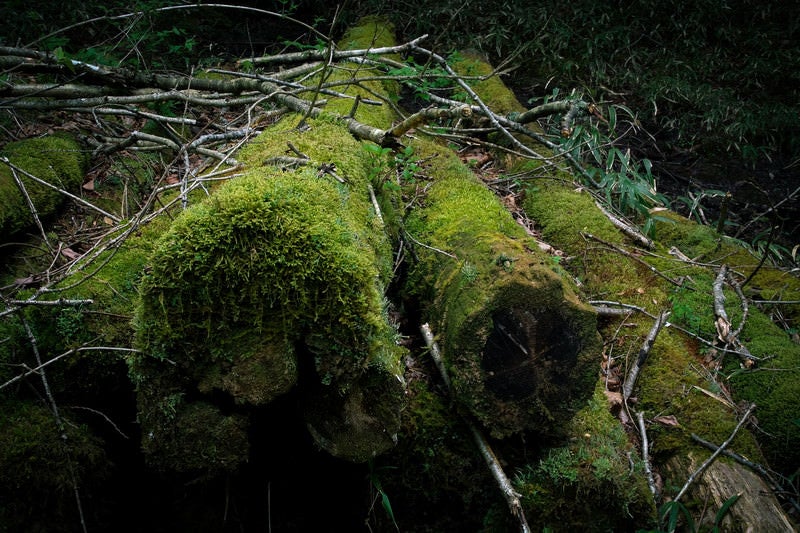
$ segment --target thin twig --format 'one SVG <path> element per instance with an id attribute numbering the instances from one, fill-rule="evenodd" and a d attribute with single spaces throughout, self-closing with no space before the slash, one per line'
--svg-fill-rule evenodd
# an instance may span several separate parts
<path id="1" fill-rule="evenodd" d="M 680 280 L 673 279 L 662 273 L 654 267 L 625 249 L 619 246 L 604 240 L 592 234 L 584 232 L 580 232 L 584 237 L 598 242 L 627 257 L 635 261 L 644 266 L 653 273 L 671 283 L 679 287 L 686 288 L 692 288 L 687 286 Z"/>
<path id="2" fill-rule="evenodd" d="M 655 499 L 658 499 L 658 493 L 653 474 L 649 457 L 649 444 L 645 424 L 644 416 L 643 412 L 639 411 L 636 414 L 639 430 L 642 441 L 642 457 L 649 487 Z"/>
<path id="3" fill-rule="evenodd" d="M 11 165 L 7 158 L 3 157 L 1 160 L 5 163 L 8 164 L 15 182 L 16 182 L 18 188 L 25 199 L 32 217 L 39 230 L 42 237 L 43 241 L 52 254 L 55 251 L 40 220 L 37 209 L 24 184 L 18 174 L 15 166 Z"/>
<path id="4" fill-rule="evenodd" d="M 0 161 L 13 169 L 38 183 L 50 188 L 89 208 L 98 212 L 107 217 L 115 222 L 120 222 L 120 218 L 112 214 L 107 212 L 75 195 L 44 180 L 39 178 L 10 162 L 8 158 L 3 156 L 4 157 L 0 157 Z"/>
<path id="5" fill-rule="evenodd" d="M 670 313 L 667 311 L 661 311 L 656 319 L 654 324 L 645 339 L 635 361 L 629 371 L 623 386 L 623 398 L 626 403 L 631 395 L 640 371 L 648 356 L 659 332 L 665 323 Z"/>
<path id="6" fill-rule="evenodd" d="M 756 404 L 752 403 L 739 422 L 736 426 L 731 434 L 726 441 L 721 444 L 712 454 L 696 471 L 691 474 L 682 488 L 676 496 L 673 501 L 678 502 L 687 491 L 691 485 L 712 463 L 725 449 L 732 441 L 738 432 L 756 408 Z"/>
<path id="7" fill-rule="evenodd" d="M 523 533 L 527 533 L 531 531 L 526 519 L 520 500 L 520 495 L 516 492 L 501 466 L 499 461 L 486 440 L 472 422 L 465 420 L 481 453 L 506 500 L 512 513 L 520 523 L 520 528 Z M 449 393 L 452 393 L 451 382 L 438 347 L 430 327 L 427 323 L 420 327 L 424 339 L 436 366 Z"/>
<path id="8" fill-rule="evenodd" d="M 80 521 L 83 533 L 87 533 L 87 528 L 84 516 L 78 485 L 77 477 L 69 448 L 67 444 L 68 439 L 64 422 L 59 412 L 59 408 L 51 391 L 38 348 L 38 344 L 35 336 L 32 331 L 28 322 L 23 313 L 19 313 L 18 316 L 24 328 L 36 360 L 40 372 L 39 372 L 45 393 L 50 409 L 59 432 L 62 445 L 62 449 L 65 456 L 70 476 Z"/>

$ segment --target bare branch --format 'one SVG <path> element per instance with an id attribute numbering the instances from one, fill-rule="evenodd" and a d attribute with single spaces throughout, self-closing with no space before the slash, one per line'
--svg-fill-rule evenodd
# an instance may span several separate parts
<path id="1" fill-rule="evenodd" d="M 506 500 L 512 513 L 520 523 L 521 532 L 526 533 L 531 532 L 519 499 L 520 495 L 514 490 L 512 485 L 502 468 L 499 461 L 487 441 L 476 427 L 469 420 L 465 420 L 481 453 Z M 448 392 L 452 392 L 451 383 L 438 347 L 429 325 L 425 323 L 420 328 L 430 353 L 445 384 Z"/>
<path id="2" fill-rule="evenodd" d="M 713 462 L 724 450 L 731 443 L 738 432 L 756 408 L 756 404 L 752 403 L 736 426 L 731 434 L 726 441 L 721 444 L 712 454 L 696 471 L 691 474 L 682 488 L 672 501 L 678 502 L 684 494 L 685 494 L 691 485 Z"/>
<path id="3" fill-rule="evenodd" d="M 4 156 L 0 157 L 0 161 L 8 166 L 13 170 L 22 174 L 40 184 L 50 188 L 89 208 L 98 212 L 116 222 L 120 222 L 120 218 L 112 214 L 107 212 L 96 206 L 71 193 L 35 176 L 10 162 L 10 160 Z"/>
<path id="4" fill-rule="evenodd" d="M 645 339 L 636 359 L 630 369 L 623 385 L 623 398 L 626 403 L 631 395 L 640 371 L 646 360 L 650 352 L 658 334 L 665 323 L 666 319 L 669 315 L 669 311 L 662 311 L 658 316 L 654 324 Z"/>

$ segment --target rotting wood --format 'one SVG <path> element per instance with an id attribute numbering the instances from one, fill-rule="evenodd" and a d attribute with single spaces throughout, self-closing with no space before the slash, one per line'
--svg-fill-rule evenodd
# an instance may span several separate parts
<path id="1" fill-rule="evenodd" d="M 544 434 L 558 433 L 574 408 L 590 396 L 599 346 L 594 312 L 578 300 L 567 278 L 558 274 L 550 258 L 544 255 L 489 189 L 451 153 L 441 153 L 431 164 L 428 173 L 433 180 L 420 206 L 415 207 L 407 218 L 405 229 L 424 245 L 413 250 L 418 259 L 411 268 L 407 291 L 420 296 L 427 310 L 427 318 L 442 335 L 442 351 L 451 376 L 456 397 L 495 438 L 525 431 L 535 431 Z M 419 140 L 409 143 L 421 157 L 440 151 L 438 146 Z"/>

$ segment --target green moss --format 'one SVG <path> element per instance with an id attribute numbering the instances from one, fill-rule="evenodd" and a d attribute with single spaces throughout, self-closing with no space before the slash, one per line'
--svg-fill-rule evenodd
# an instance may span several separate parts
<path id="1" fill-rule="evenodd" d="M 74 192 L 80 187 L 88 161 L 77 142 L 68 135 L 57 134 L 49 136 L 8 143 L 3 150 L 3 156 L 8 158 L 11 163 L 29 173 L 63 190 Z M 4 164 L 0 164 L 0 232 L 8 237 L 34 222 L 27 202 L 14 179 L 11 168 Z M 65 199 L 63 194 L 36 182 L 18 172 L 19 178 L 23 183 L 40 217 L 52 215 Z"/>
<path id="2" fill-rule="evenodd" d="M 415 248 L 419 261 L 411 270 L 408 287 L 423 300 L 427 314 L 441 340 L 442 352 L 448 363 L 457 397 L 495 436 L 502 437 L 523 430 L 551 431 L 573 406 L 571 402 L 584 400 L 595 377 L 586 364 L 599 352 L 593 314 L 578 302 L 571 289 L 554 270 L 552 261 L 538 253 L 537 248 L 494 195 L 452 153 L 442 153 L 433 159 L 428 173 L 436 180 L 428 186 L 422 205 L 411 211 L 406 221 L 406 228 L 413 238 L 427 246 Z M 496 347 L 504 345 L 503 330 L 511 329 L 525 341 L 541 347 L 541 353 L 522 355 L 514 372 L 505 367 L 516 361 L 511 352 L 492 355 Z M 429 157 L 439 150 L 436 145 L 419 141 L 413 145 L 421 158 Z"/>
<path id="3" fill-rule="evenodd" d="M 309 384 L 319 383 L 325 392 L 308 394 L 313 397 L 331 395 L 326 410 L 333 404 L 344 410 L 359 405 L 383 427 L 380 434 L 390 437 L 399 425 L 398 416 L 402 395 L 402 351 L 395 343 L 395 329 L 388 324 L 383 289 L 393 267 L 391 247 L 369 200 L 365 153 L 342 125 L 326 119 L 311 119 L 305 132 L 292 128 L 299 118 L 293 115 L 252 141 L 237 157 L 256 170 L 220 188 L 213 196 L 183 212 L 158 242 L 141 286 L 135 321 L 137 345 L 147 354 L 133 359 L 131 369 L 140 390 L 140 412 L 157 411 L 165 396 L 197 388 L 202 394 L 225 391 L 240 405 L 262 405 L 292 388 L 298 379 L 297 344 L 313 359 Z M 344 418 L 334 428 L 324 425 L 311 407 L 306 418 L 319 441 L 329 452 L 352 459 L 385 450 L 388 444 L 374 445 L 374 425 L 357 428 L 358 417 Z M 287 141 L 310 157 L 310 164 L 291 173 L 261 163 L 267 159 L 284 154 Z M 337 175 L 348 181 L 343 184 L 316 169 L 322 164 L 335 166 Z"/>
<path id="4" fill-rule="evenodd" d="M 503 82 L 497 74 L 484 80 L 469 80 L 469 85 L 494 112 L 501 115 L 506 115 L 512 112 L 522 112 L 526 110 L 519 102 L 514 94 Z M 476 53 L 472 52 L 460 52 L 450 66 L 457 72 L 466 77 L 481 77 L 488 76 L 494 72 L 493 68 L 486 60 Z M 466 99 L 466 94 L 461 96 Z"/>
<path id="5" fill-rule="evenodd" d="M 142 302 L 137 314 L 138 343 L 154 357 L 173 358 L 180 354 L 178 364 L 188 368 L 205 359 L 230 359 L 240 328 L 256 331 L 280 328 L 288 335 L 308 334 L 310 344 L 324 351 L 313 339 L 320 337 L 341 339 L 341 344 L 330 348 L 330 358 L 320 357 L 318 368 L 321 374 L 351 372 L 362 365 L 361 358 L 375 332 L 382 327 L 382 307 L 378 266 L 367 228 L 359 228 L 355 207 L 344 209 L 350 198 L 349 190 L 317 177 L 315 171 L 307 170 L 288 175 L 278 172 L 255 173 L 231 183 L 206 202 L 191 209 L 178 219 L 159 243 L 151 273 L 145 277 L 142 287 Z"/>
<path id="6" fill-rule="evenodd" d="M 641 526 L 655 523 L 655 509 L 652 496 L 644 479 L 642 462 L 638 461 L 633 469 L 629 457 L 636 453 L 619 423 L 609 412 L 602 385 L 598 385 L 590 402 L 576 414 L 570 425 L 569 433 L 574 436 L 568 445 L 548 450 L 537 463 L 522 468 L 514 480 L 515 488 L 520 494 L 528 522 L 535 531 L 547 527 L 555 531 L 596 531 L 627 530 L 634 524 Z"/>
<path id="7" fill-rule="evenodd" d="M 705 262 L 722 259 L 738 266 L 753 259 L 725 243 L 719 243 L 710 229 L 699 227 L 676 216 L 674 224 L 664 224 L 659 230 L 658 255 L 643 257 L 654 267 L 676 278 L 684 275 L 689 287 L 678 290 L 640 264 L 579 235 L 581 231 L 599 235 L 608 242 L 623 243 L 622 237 L 583 196 L 564 186 L 548 185 L 529 193 L 524 204 L 529 215 L 538 222 L 547 241 L 579 259 L 566 264 L 587 282 L 586 290 L 601 299 L 617 300 L 655 310 L 672 307 L 670 320 L 712 341 L 716 334 L 714 327 L 712 285 L 715 273 L 700 266 L 691 266 L 673 259 L 666 252 L 674 244 L 685 253 L 702 255 Z M 676 416 L 680 428 L 654 427 L 652 438 L 653 450 L 659 459 L 685 454 L 692 432 L 716 442 L 723 442 L 736 424 L 736 414 L 697 388 L 719 392 L 700 361 L 697 343 L 676 331 L 666 328 L 660 334 L 639 378 L 637 389 L 640 410 Z M 771 437 L 762 436 L 760 447 L 773 465 L 787 471 L 797 469 L 797 440 L 800 430 L 794 422 L 800 399 L 793 374 L 799 348 L 757 309 L 751 306 L 749 319 L 741 339 L 756 357 L 773 356 L 763 368 L 753 371 L 737 371 L 739 360 L 733 356 L 726 356 L 727 367 L 719 379 L 739 398 L 758 403 L 759 424 Z M 618 324 L 612 321 L 605 329 L 605 338 L 617 337 L 616 354 L 635 354 L 650 327 L 649 320 L 637 320 L 634 328 L 626 328 L 624 337 L 619 337 Z M 733 446 L 738 452 L 753 458 L 762 455 L 751 433 L 741 432 Z M 741 311 L 734 291 L 726 291 L 728 313 L 735 326 L 741 319 Z"/>

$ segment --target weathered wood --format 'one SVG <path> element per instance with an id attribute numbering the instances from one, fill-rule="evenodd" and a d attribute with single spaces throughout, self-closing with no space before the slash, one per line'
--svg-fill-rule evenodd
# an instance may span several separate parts
<path id="1" fill-rule="evenodd" d="M 741 495 L 722 521 L 721 526 L 723 531 L 750 531 L 791 532 L 796 531 L 795 526 L 787 517 L 769 486 L 757 475 L 746 468 L 727 460 L 717 460 L 708 467 L 689 491 L 684 499 L 685 504 L 695 503 L 698 508 L 706 510 L 699 520 L 694 520 L 699 530 L 706 526 L 713 526 L 716 513 L 727 499 L 737 494 Z M 673 456 L 663 466 L 667 485 L 679 485 L 703 463 L 708 454 L 692 451 L 684 456 Z"/>

